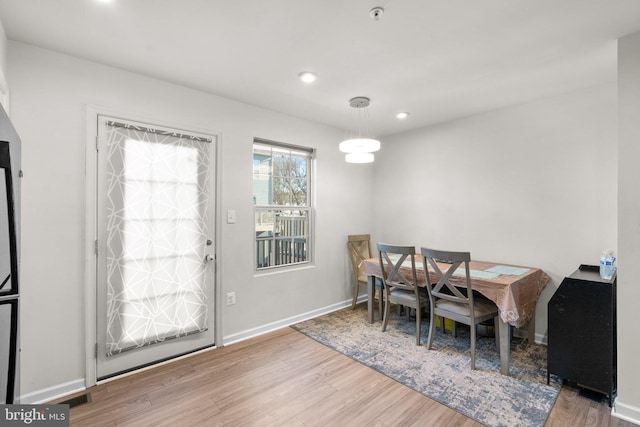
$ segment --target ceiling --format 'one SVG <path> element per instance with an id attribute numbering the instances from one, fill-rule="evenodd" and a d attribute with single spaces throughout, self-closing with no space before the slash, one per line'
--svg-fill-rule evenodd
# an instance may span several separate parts
<path id="1" fill-rule="evenodd" d="M 349 99 L 358 95 L 371 97 L 370 113 L 374 133 L 383 136 L 544 97 L 616 80 L 616 38 L 640 30 L 640 0 L 233 0 L 113 0 L 109 3 L 91 0 L 0 0 L 0 17 L 8 39 L 42 47 L 295 116 L 341 128 L 347 128 L 350 115 Z M 308 70 L 317 73 L 319 80 L 307 86 L 298 80 L 298 73 Z M 375 22 L 368 13 L 374 7 L 384 7 L 383 17 Z M 410 111 L 410 117 L 401 121 L 394 117 L 399 111 Z"/>

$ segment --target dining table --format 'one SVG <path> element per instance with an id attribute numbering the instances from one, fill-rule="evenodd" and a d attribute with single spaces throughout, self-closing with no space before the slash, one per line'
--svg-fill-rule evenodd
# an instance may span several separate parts
<path id="1" fill-rule="evenodd" d="M 495 303 L 499 310 L 499 340 L 501 373 L 508 376 L 510 360 L 510 344 L 512 332 L 512 327 L 520 328 L 527 327 L 528 339 L 530 343 L 534 343 L 535 333 L 535 310 L 537 302 L 543 290 L 550 281 L 550 277 L 540 268 L 529 267 L 493 262 L 471 260 L 469 263 L 471 288 Z M 368 322 L 373 324 L 373 303 L 376 278 L 382 278 L 380 263 L 378 258 L 370 258 L 363 261 L 360 266 L 367 278 L 368 298 Z M 424 271 L 422 255 L 416 254 L 415 261 L 418 285 L 423 287 L 427 286 L 427 276 Z M 464 268 L 460 268 L 452 275 L 451 282 L 457 286 L 466 287 L 466 279 Z M 399 272 L 411 277 L 411 262 L 408 258 L 401 267 Z M 431 266 L 428 266 L 429 276 L 429 283 L 436 283 L 439 278 Z M 448 266 L 445 262 L 438 266 L 444 271 Z"/>

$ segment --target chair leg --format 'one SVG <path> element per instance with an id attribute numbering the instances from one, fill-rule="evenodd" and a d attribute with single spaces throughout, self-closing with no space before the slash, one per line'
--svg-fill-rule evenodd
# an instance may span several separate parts
<path id="1" fill-rule="evenodd" d="M 420 346 L 421 326 L 421 308 L 418 307 L 415 309 L 416 313 L 416 345 Z"/>
<path id="2" fill-rule="evenodd" d="M 471 369 L 475 371 L 475 351 L 476 337 L 476 333 L 477 325 L 470 325 L 471 339 L 470 347 L 471 363 Z"/>
<path id="3" fill-rule="evenodd" d="M 384 295 L 384 312 L 382 324 L 382 331 L 383 333 L 386 329 L 389 317 L 390 309 L 390 303 L 388 293 L 386 290 L 381 291 Z"/>
<path id="4" fill-rule="evenodd" d="M 456 338 L 457 336 L 457 326 L 456 322 L 452 320 L 452 334 L 453 338 Z"/>
<path id="5" fill-rule="evenodd" d="M 359 280 L 355 279 L 354 286 L 353 294 L 352 307 L 351 305 L 352 310 L 355 309 L 356 304 L 359 293 Z"/>
<path id="6" fill-rule="evenodd" d="M 382 321 L 384 306 L 383 295 L 383 291 L 382 287 L 378 288 L 377 287 L 378 297 L 378 304 L 379 314 Z M 375 293 L 375 289 L 374 287 L 374 291 Z"/>
<path id="7" fill-rule="evenodd" d="M 435 333 L 436 325 L 435 319 L 436 317 L 433 312 L 433 308 L 431 308 L 430 313 L 430 321 L 428 338 L 427 345 L 427 349 L 431 350 L 434 333 Z"/>

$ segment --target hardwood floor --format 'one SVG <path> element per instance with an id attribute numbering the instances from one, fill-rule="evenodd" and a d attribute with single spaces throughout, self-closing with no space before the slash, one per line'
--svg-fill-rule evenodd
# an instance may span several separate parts
<path id="1" fill-rule="evenodd" d="M 92 401 L 70 409 L 71 426 L 262 426 L 476 426 L 480 424 L 289 328 L 285 328 L 250 340 L 202 353 L 101 384 L 88 389 Z M 580 396 L 577 391 L 564 387 L 546 424 L 550 426 L 595 426 L 630 427 L 634 424 L 611 417 L 609 406 Z M 68 396 L 58 401 L 64 401 L 74 396 Z"/>

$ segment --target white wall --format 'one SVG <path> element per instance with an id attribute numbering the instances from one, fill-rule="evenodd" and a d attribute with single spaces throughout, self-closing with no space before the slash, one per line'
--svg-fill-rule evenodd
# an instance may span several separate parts
<path id="1" fill-rule="evenodd" d="M 380 239 L 389 243 L 406 244 L 452 250 L 469 250 L 474 259 L 538 267 L 551 276 L 552 281 L 543 292 L 536 309 L 536 339 L 546 341 L 547 323 L 547 303 L 565 276 L 570 274 L 582 263 L 597 264 L 602 250 L 608 248 L 617 249 L 616 204 L 617 168 L 616 85 L 611 84 L 487 113 L 396 136 L 385 140 L 375 170 L 376 196 L 375 232 Z"/>
<path id="2" fill-rule="evenodd" d="M 10 112 L 9 99 L 9 91 L 7 82 L 5 77 L 7 72 L 7 50 L 8 42 L 4 28 L 2 23 L 0 21 L 0 103 L 8 114 Z"/>
<path id="3" fill-rule="evenodd" d="M 12 94 L 12 117 L 23 142 L 23 220 L 21 341 L 22 393 L 27 395 L 82 379 L 85 375 L 85 325 L 91 324 L 85 317 L 85 157 L 87 104 L 98 105 L 146 117 L 159 124 L 166 122 L 221 133 L 221 211 L 237 210 L 237 224 L 224 224 L 219 232 L 221 248 L 220 259 L 222 293 L 236 291 L 237 305 L 223 308 L 223 336 L 235 336 L 270 323 L 351 299 L 350 271 L 346 249 L 346 234 L 370 232 L 373 225 L 371 217 L 359 213 L 371 210 L 372 166 L 347 165 L 337 147 L 342 131 L 119 70 L 10 41 L 8 63 Z M 253 277 L 252 137 L 258 137 L 317 148 L 317 167 L 315 173 L 316 228 L 315 267 L 288 273 Z"/>
<path id="4" fill-rule="evenodd" d="M 638 309 L 640 298 L 640 220 L 640 194 L 638 190 L 640 181 L 640 168 L 638 164 L 640 157 L 640 32 L 620 39 L 618 44 L 619 130 L 619 191 L 618 220 L 619 250 L 617 299 L 618 329 L 618 397 L 615 407 L 616 414 L 633 419 L 640 425 L 640 371 L 638 364 L 640 349 L 640 341 L 638 337 L 638 326 L 640 322 L 640 313 Z"/>
<path id="5" fill-rule="evenodd" d="M 7 46 L 8 42 L 4 28 L 2 22 L 0 22 L 0 69 L 3 75 L 6 74 L 7 62 Z"/>

